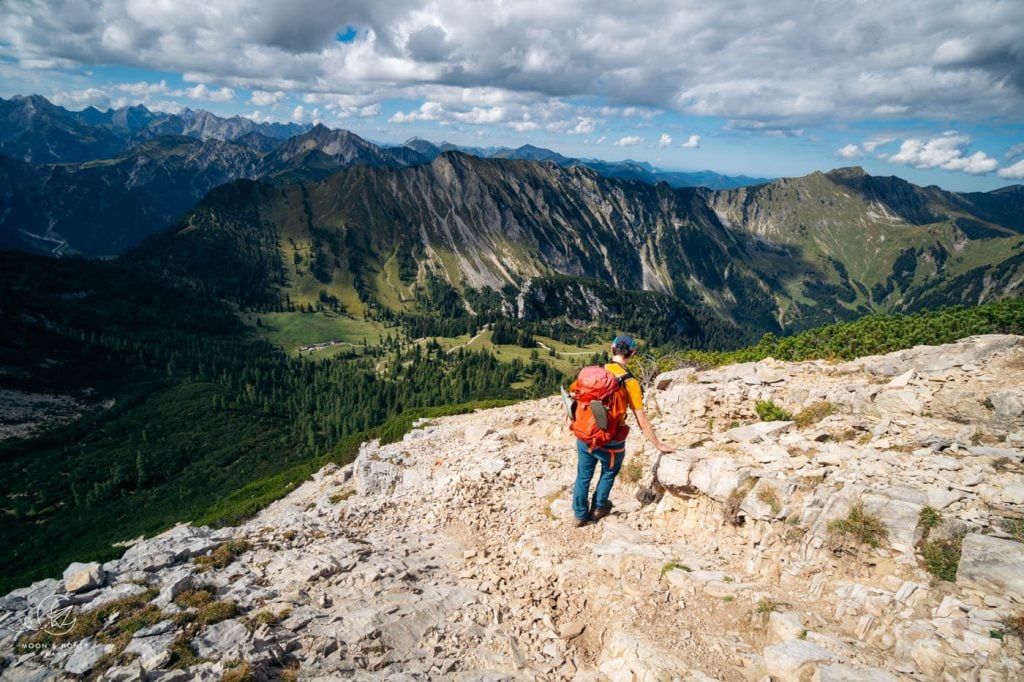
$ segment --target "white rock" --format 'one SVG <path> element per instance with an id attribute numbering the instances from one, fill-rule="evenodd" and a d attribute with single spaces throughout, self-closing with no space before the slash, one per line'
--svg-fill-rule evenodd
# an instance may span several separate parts
<path id="1" fill-rule="evenodd" d="M 956 584 L 978 589 L 984 592 L 991 592 L 1024 604 L 1024 544 L 1012 540 L 996 538 L 974 533 L 970 533 L 964 539 L 956 580 Z"/>
<path id="2" fill-rule="evenodd" d="M 76 563 L 69 564 L 63 573 L 64 585 L 65 590 L 72 593 L 84 592 L 102 586 L 104 579 L 104 572 L 99 563 Z"/>
<path id="3" fill-rule="evenodd" d="M 464 431 L 464 438 L 467 443 L 478 443 L 488 436 L 494 433 L 494 429 L 485 424 L 475 423 L 467 426 Z"/>
<path id="4" fill-rule="evenodd" d="M 559 638 L 566 640 L 570 640 L 582 634 L 585 628 L 585 623 L 577 621 L 562 623 L 559 627 Z"/>
<path id="5" fill-rule="evenodd" d="M 911 369 L 895 377 L 887 384 L 887 388 L 898 389 L 906 388 L 916 376 L 916 370 Z"/>
<path id="6" fill-rule="evenodd" d="M 792 639 L 784 642 L 766 647 L 763 653 L 765 665 L 769 674 L 781 680 L 796 680 L 801 677 L 802 669 L 809 670 L 814 664 L 833 661 L 837 658 L 835 654 L 828 650 L 813 643 L 797 639 Z"/>
<path id="7" fill-rule="evenodd" d="M 812 678 L 813 682 L 897 682 L 898 678 L 887 672 L 877 668 L 859 667 L 843 664 L 832 664 L 825 666 L 819 667 Z"/>
<path id="8" fill-rule="evenodd" d="M 90 638 L 78 642 L 63 667 L 64 672 L 81 676 L 90 671 L 101 658 L 114 650 L 114 646 L 110 644 L 99 644 Z"/>
<path id="9" fill-rule="evenodd" d="M 1002 491 L 1002 498 L 1003 502 L 1013 505 L 1024 505 L 1024 484 L 1006 485 Z"/>
<path id="10" fill-rule="evenodd" d="M 927 491 L 928 501 L 928 505 L 938 510 L 944 509 L 954 502 L 958 501 L 967 496 L 965 492 L 958 490 L 952 490 L 944 488 L 929 488 Z"/>
<path id="11" fill-rule="evenodd" d="M 196 636 L 191 643 L 193 648 L 200 657 L 207 658 L 212 658 L 223 654 L 245 641 L 248 636 L 248 630 L 239 620 L 231 619 L 212 625 L 204 632 Z"/>
<path id="12" fill-rule="evenodd" d="M 769 615 L 768 629 L 770 637 L 776 641 L 780 642 L 788 640 L 797 640 L 805 630 L 800 614 L 793 612 L 789 612 L 781 613 L 772 611 Z"/>

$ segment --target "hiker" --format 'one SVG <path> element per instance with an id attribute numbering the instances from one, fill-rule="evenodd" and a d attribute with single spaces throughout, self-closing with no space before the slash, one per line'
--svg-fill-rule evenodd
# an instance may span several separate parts
<path id="1" fill-rule="evenodd" d="M 591 520 L 596 521 L 609 514 L 613 506 L 609 499 L 610 492 L 625 457 L 625 439 L 629 428 L 618 424 L 618 435 L 603 445 L 591 446 L 581 438 L 576 428 L 578 461 L 573 497 L 573 506 L 576 527 L 581 527 Z M 614 338 L 611 345 L 612 361 L 603 368 L 618 378 L 619 390 L 625 393 L 626 406 L 633 411 L 640 429 L 652 445 L 663 453 L 673 453 L 673 449 L 662 442 L 656 435 L 643 407 L 642 389 L 638 381 L 629 372 L 625 365 L 636 352 L 636 342 L 630 335 L 619 335 Z M 589 487 L 598 462 L 602 465 L 601 470 L 592 500 L 588 500 Z M 621 419 L 625 419 L 625 408 Z M 601 410 L 599 402 L 596 407 Z"/>

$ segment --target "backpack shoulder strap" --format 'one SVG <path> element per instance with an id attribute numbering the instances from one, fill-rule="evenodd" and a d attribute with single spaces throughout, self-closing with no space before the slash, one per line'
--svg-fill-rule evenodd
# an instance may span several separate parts
<path id="1" fill-rule="evenodd" d="M 623 374 L 619 375 L 616 375 L 616 379 L 620 387 L 624 386 L 626 382 L 630 379 L 635 379 L 634 375 L 623 365 L 621 363 L 615 362 L 614 364 L 618 366 L 623 370 Z"/>

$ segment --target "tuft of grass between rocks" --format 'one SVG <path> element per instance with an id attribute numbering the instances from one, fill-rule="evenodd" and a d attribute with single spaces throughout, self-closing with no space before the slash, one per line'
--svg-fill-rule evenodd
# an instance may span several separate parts
<path id="1" fill-rule="evenodd" d="M 850 536 L 860 543 L 877 548 L 886 537 L 886 531 L 884 525 L 879 517 L 866 511 L 863 502 L 859 501 L 852 506 L 846 518 L 836 519 L 829 522 L 827 527 L 829 532 L 836 535 Z"/>

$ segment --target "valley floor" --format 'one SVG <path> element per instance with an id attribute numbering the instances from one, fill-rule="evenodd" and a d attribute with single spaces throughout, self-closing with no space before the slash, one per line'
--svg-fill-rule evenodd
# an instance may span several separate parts
<path id="1" fill-rule="evenodd" d="M 61 581 L 44 581 L 0 599 L 0 651 L 6 655 L 0 680 L 37 680 L 89 674 L 117 662 L 101 679 L 265 679 L 650 680 L 1016 680 L 1024 676 L 1021 635 L 1024 628 L 1024 413 L 1024 337 L 984 336 L 937 348 L 925 347 L 844 363 L 766 361 L 702 372 L 682 370 L 661 376 L 647 396 L 659 434 L 679 451 L 658 461 L 636 432 L 612 496 L 614 513 L 596 523 L 574 529 L 569 501 L 576 456 L 556 398 L 433 421 L 389 446 L 366 444 L 352 466 L 326 468 L 242 527 L 213 531 L 182 526 L 131 547 L 122 559 L 101 566 L 72 566 Z M 98 633 L 62 649 L 28 650 L 13 632 L 35 605 L 74 587 L 81 614 L 129 594 L 146 595 L 159 622 L 130 636 L 134 662 L 113 659 L 125 645 Z M 181 598 L 206 584 L 215 588 L 217 601 L 237 603 L 239 613 L 202 627 L 182 615 L 196 609 Z M 958 569 L 955 582 L 940 580 L 924 569 L 920 553 L 941 539 L 963 554 L 950 560 Z M 856 508 L 882 525 L 880 546 L 860 543 L 850 531 Z M 757 399 L 799 413 L 796 422 L 757 422 Z M 643 506 L 633 496 L 656 464 L 659 501 Z M 240 540 L 238 559 L 201 571 L 227 539 Z M 187 642 L 196 658 L 184 664 L 175 643 Z"/>

